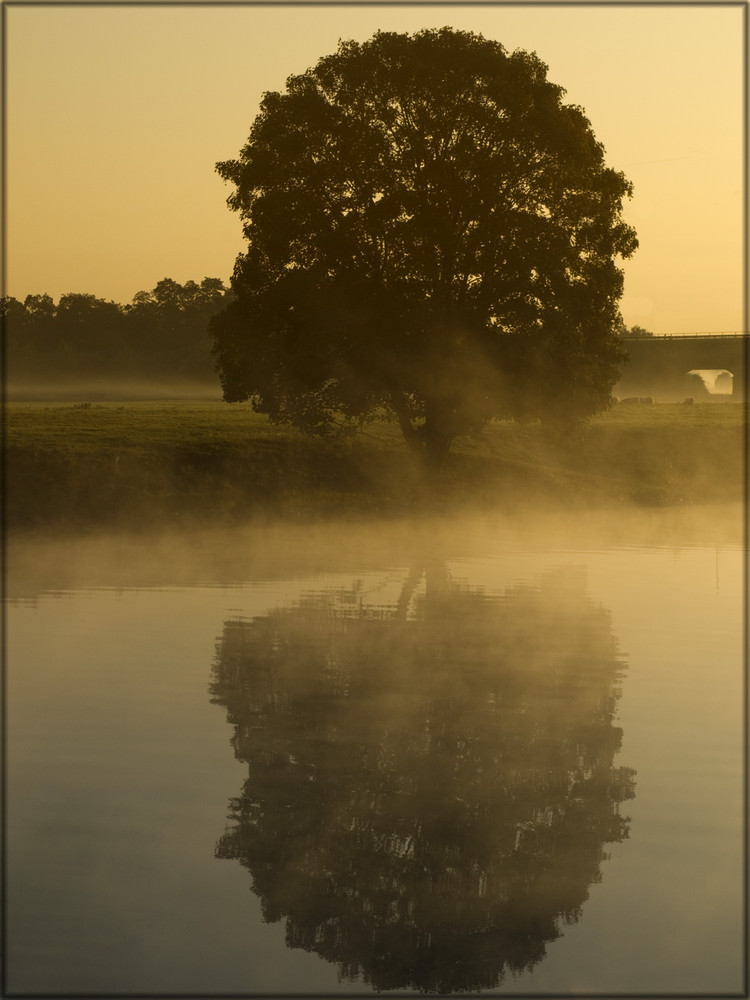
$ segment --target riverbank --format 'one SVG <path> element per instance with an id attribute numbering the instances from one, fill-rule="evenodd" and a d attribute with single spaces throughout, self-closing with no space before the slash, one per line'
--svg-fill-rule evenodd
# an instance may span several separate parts
<path id="1" fill-rule="evenodd" d="M 459 509 L 499 509 L 510 513 L 538 509 L 681 505 L 736 500 L 743 496 L 744 408 L 735 403 L 661 404 L 617 408 L 592 420 L 579 440 L 553 443 L 540 425 L 521 426 L 507 421 L 493 422 L 478 438 L 456 440 L 438 482 L 428 488 L 420 482 L 396 424 L 383 422 L 337 440 L 323 440 L 271 425 L 247 405 L 203 401 L 113 403 L 14 403 L 6 405 L 6 526 L 11 529 L 81 528 L 114 525 L 137 527 L 153 522 L 175 524 L 254 519 L 318 520 L 327 518 L 394 517 Z"/>

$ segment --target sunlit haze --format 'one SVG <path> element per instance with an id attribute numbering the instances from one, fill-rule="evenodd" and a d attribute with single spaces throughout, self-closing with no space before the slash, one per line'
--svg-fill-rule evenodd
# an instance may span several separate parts
<path id="1" fill-rule="evenodd" d="M 659 333 L 739 331 L 743 329 L 743 41 L 746 5 L 650 5 L 338 6 L 12 6 L 6 7 L 7 251 L 6 293 L 22 300 L 27 294 L 83 292 L 125 303 L 166 276 L 181 282 L 212 276 L 228 280 L 242 244 L 239 219 L 225 207 L 231 189 L 215 174 L 215 162 L 236 157 L 245 141 L 264 91 L 283 89 L 287 76 L 304 71 L 346 39 L 366 40 L 378 30 L 408 32 L 447 25 L 498 40 L 508 49 L 534 50 L 549 67 L 549 79 L 567 89 L 567 102 L 583 106 L 611 166 L 624 171 L 636 189 L 625 215 L 637 230 L 641 248 L 625 265 L 624 321 Z"/>

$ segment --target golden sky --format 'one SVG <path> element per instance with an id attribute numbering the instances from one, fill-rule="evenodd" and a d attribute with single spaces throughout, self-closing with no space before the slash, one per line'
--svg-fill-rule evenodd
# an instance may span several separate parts
<path id="1" fill-rule="evenodd" d="M 566 101 L 583 106 L 613 168 L 623 170 L 636 187 L 625 216 L 637 229 L 641 248 L 625 266 L 624 319 L 660 333 L 738 331 L 743 329 L 744 134 L 744 3 L 664 6 L 589 3 L 581 5 L 430 5 L 188 6 L 6 6 L 7 140 L 7 293 L 21 299 L 31 293 L 87 292 L 123 303 L 167 276 L 182 283 L 208 276 L 228 279 L 242 243 L 239 219 L 224 204 L 230 190 L 214 171 L 215 161 L 234 158 L 244 144 L 264 91 L 283 89 L 287 76 L 302 72 L 336 48 L 340 38 L 368 39 L 377 30 L 410 31 L 448 25 L 499 40 L 506 48 L 534 50 L 549 67 L 549 79 L 567 89 Z"/>

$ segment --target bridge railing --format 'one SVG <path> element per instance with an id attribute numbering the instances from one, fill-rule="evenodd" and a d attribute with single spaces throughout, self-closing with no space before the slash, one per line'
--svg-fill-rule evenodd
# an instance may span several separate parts
<path id="1" fill-rule="evenodd" d="M 688 339 L 740 339 L 749 337 L 748 332 L 712 332 L 708 333 L 686 333 L 664 334 L 655 334 L 651 337 L 622 337 L 627 341 L 656 341 Z"/>

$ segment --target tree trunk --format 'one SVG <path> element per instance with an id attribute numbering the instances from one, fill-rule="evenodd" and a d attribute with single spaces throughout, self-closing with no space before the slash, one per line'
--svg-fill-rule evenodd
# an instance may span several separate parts
<path id="1" fill-rule="evenodd" d="M 418 453 L 420 449 L 420 433 L 418 429 L 413 427 L 409 413 L 407 401 L 403 394 L 397 390 L 391 389 L 390 394 L 393 408 L 396 414 L 401 430 L 406 441 L 412 451 Z"/>
<path id="2" fill-rule="evenodd" d="M 446 432 L 441 425 L 445 423 L 440 417 L 440 410 L 436 405 L 428 402 L 425 407 L 425 422 L 417 428 L 412 425 L 407 402 L 402 393 L 392 390 L 391 394 L 392 404 L 405 439 L 425 474 L 430 477 L 438 473 L 441 469 L 449 451 L 453 435 Z"/>
<path id="3" fill-rule="evenodd" d="M 440 432 L 428 419 L 421 429 L 422 433 L 422 461 L 428 474 L 435 474 L 440 471 L 448 454 L 452 440 L 452 438 Z"/>
<path id="4" fill-rule="evenodd" d="M 439 404 L 428 400 L 425 405 L 425 421 L 420 430 L 423 441 L 423 460 L 426 470 L 430 475 L 438 473 L 442 467 L 447 456 L 453 439 L 453 434 L 450 428 L 450 421 Z"/>

